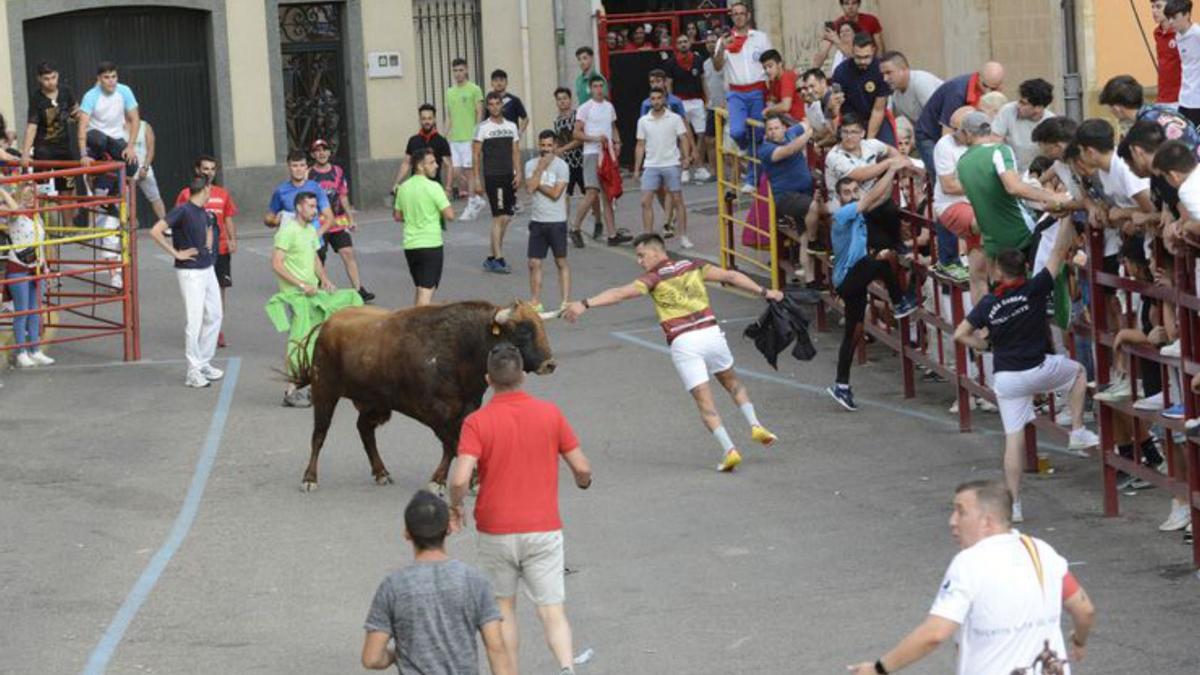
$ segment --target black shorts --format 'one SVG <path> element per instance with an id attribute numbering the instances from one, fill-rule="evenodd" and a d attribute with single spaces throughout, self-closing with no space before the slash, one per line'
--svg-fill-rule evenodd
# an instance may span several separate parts
<path id="1" fill-rule="evenodd" d="M 226 253 L 224 254 L 218 254 L 214 266 L 214 270 L 217 277 L 218 283 L 221 288 L 228 288 L 232 286 L 231 265 L 231 254 Z"/>
<path id="2" fill-rule="evenodd" d="M 711 108 L 706 111 L 706 119 L 705 136 L 709 138 L 715 138 L 716 134 L 715 113 Z"/>
<path id="3" fill-rule="evenodd" d="M 420 288 L 435 289 L 439 286 L 443 268 L 443 246 L 429 248 L 405 249 L 405 256 L 414 285 Z"/>
<path id="4" fill-rule="evenodd" d="M 1118 275 L 1120 270 L 1120 254 L 1113 254 L 1115 255 L 1105 256 L 1102 260 L 1102 271 L 1109 274 Z"/>
<path id="5" fill-rule="evenodd" d="M 803 228 L 805 219 L 813 200 L 812 194 L 800 192 L 783 192 L 775 197 L 776 211 L 778 217 L 790 217 L 797 228 Z"/>
<path id="6" fill-rule="evenodd" d="M 546 222 L 530 221 L 529 226 L 529 237 L 527 251 L 527 258 L 532 259 L 544 259 L 549 249 L 557 260 L 567 258 L 567 222 Z"/>
<path id="7" fill-rule="evenodd" d="M 324 235 L 325 244 L 332 248 L 334 252 L 338 252 L 343 248 L 352 248 L 353 244 L 350 232 L 345 230 L 334 232 L 329 232 Z"/>
<path id="8" fill-rule="evenodd" d="M 582 195 L 585 190 L 582 163 L 578 166 L 569 166 L 569 178 L 567 192 L 568 196 L 574 196 L 575 192 L 575 187 L 578 186 L 578 190 Z"/>
<path id="9" fill-rule="evenodd" d="M 32 150 L 32 159 L 39 160 L 72 161 L 75 159 L 68 148 L 59 148 L 47 146 L 35 146 Z M 55 190 L 61 194 L 71 194 L 75 192 L 75 177 L 58 177 L 54 178 Z M 47 171 L 50 169 L 40 169 L 37 171 Z"/>
<path id="10" fill-rule="evenodd" d="M 513 180 L 511 176 L 484 176 L 484 187 L 491 210 L 491 215 L 495 217 L 505 215 L 511 216 L 514 212 L 515 192 L 513 185 Z"/>

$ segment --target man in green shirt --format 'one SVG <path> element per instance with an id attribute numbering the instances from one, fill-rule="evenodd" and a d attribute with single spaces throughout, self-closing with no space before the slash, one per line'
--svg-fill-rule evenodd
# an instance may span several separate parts
<path id="1" fill-rule="evenodd" d="M 986 113 L 977 111 L 967 114 L 962 123 L 962 129 L 968 137 L 970 147 L 957 164 L 957 176 L 973 209 L 977 226 L 982 236 L 984 252 L 993 262 L 998 254 L 1008 249 L 1023 250 L 1030 244 L 1034 222 L 1021 200 L 1045 203 L 1051 211 L 1058 211 L 1069 201 L 1069 197 L 1028 185 L 1021 180 L 1012 148 L 993 139 L 990 119 Z"/>
<path id="2" fill-rule="evenodd" d="M 446 118 L 445 123 L 446 135 L 450 143 L 455 178 L 465 177 L 467 185 L 468 203 L 462 215 L 462 220 L 472 220 L 486 204 L 485 200 L 475 193 L 475 176 L 472 166 L 473 143 L 476 126 L 483 117 L 483 93 L 480 87 L 467 79 L 467 61 L 460 57 L 452 60 L 452 74 L 455 84 L 448 88 L 445 95 Z"/>
<path id="3" fill-rule="evenodd" d="M 437 173 L 437 159 L 432 150 L 427 148 L 415 153 L 413 159 L 414 175 L 400 185 L 396 192 L 393 216 L 395 221 L 404 223 L 404 235 L 403 246 L 415 288 L 414 305 L 419 306 L 431 304 L 434 293 L 440 282 L 443 264 L 443 223 L 454 219 L 454 211 L 441 185 L 434 180 Z"/>
<path id="4" fill-rule="evenodd" d="M 591 98 L 590 87 L 590 79 L 597 74 L 603 77 L 594 67 L 594 50 L 589 46 L 582 46 L 577 49 L 575 53 L 581 72 L 575 79 L 574 87 L 577 104 L 581 104 Z M 607 81 L 605 81 L 605 93 L 607 97 Z"/>

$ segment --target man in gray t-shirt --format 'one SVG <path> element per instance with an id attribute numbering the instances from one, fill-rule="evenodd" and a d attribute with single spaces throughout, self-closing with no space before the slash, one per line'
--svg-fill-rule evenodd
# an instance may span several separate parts
<path id="1" fill-rule="evenodd" d="M 531 302 L 540 313 L 544 309 L 540 299 L 542 287 L 542 263 L 548 251 L 552 251 L 558 271 L 561 300 L 560 308 L 567 303 L 570 289 L 570 276 L 566 258 L 567 254 L 567 201 L 565 191 L 569 183 L 570 169 L 564 161 L 556 156 L 556 135 L 551 129 L 541 131 L 538 137 L 539 157 L 528 159 L 524 169 L 526 190 L 532 195 L 531 219 L 527 253 L 530 275 Z"/>
<path id="2" fill-rule="evenodd" d="M 926 104 L 943 82 L 940 78 L 926 71 L 911 69 L 905 55 L 896 51 L 886 52 L 881 58 L 880 67 L 882 76 L 892 90 L 891 103 L 894 114 L 898 117 L 906 117 L 914 126 L 920 117 Z"/>
<path id="3" fill-rule="evenodd" d="M 501 618 L 490 582 L 482 572 L 460 561 L 449 558 L 443 547 L 449 524 L 449 513 L 445 502 L 427 491 L 419 491 L 405 509 L 405 538 L 412 543 L 415 555 L 414 564 L 391 573 L 379 585 L 365 623 L 366 635 L 362 655 L 363 667 L 381 671 L 395 664 L 401 673 L 419 673 L 423 675 L 472 675 L 480 672 L 475 633 L 482 634 L 491 671 L 495 675 L 516 673 L 506 654 L 501 631 Z M 388 640 L 395 640 L 394 648 L 388 648 Z"/>

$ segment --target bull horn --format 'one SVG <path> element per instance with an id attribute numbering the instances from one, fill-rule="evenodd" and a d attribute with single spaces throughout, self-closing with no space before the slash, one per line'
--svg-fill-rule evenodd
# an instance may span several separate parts
<path id="1" fill-rule="evenodd" d="M 544 321 L 560 318 L 562 314 L 562 310 L 557 310 L 553 311 L 544 311 L 539 313 L 539 317 Z"/>
<path id="2" fill-rule="evenodd" d="M 512 308 L 506 307 L 497 311 L 494 317 L 495 323 L 503 325 L 508 323 L 510 321 L 512 313 Z"/>

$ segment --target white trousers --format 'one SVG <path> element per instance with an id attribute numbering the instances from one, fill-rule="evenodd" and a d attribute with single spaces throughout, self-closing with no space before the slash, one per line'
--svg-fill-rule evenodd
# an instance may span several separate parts
<path id="1" fill-rule="evenodd" d="M 189 373 L 194 372 L 209 364 L 215 353 L 223 316 L 219 288 L 214 270 L 211 266 L 201 269 L 175 269 L 184 305 L 186 321 L 185 334 L 185 351 Z"/>

